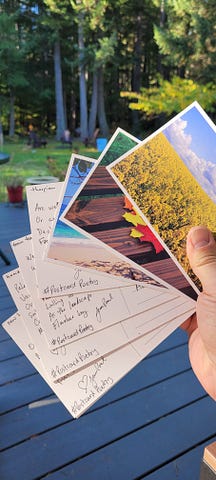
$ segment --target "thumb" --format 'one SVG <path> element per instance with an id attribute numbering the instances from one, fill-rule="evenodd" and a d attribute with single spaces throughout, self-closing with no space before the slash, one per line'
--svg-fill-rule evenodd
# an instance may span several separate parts
<path id="1" fill-rule="evenodd" d="M 212 234 L 206 227 L 202 226 L 194 227 L 189 231 L 187 239 L 187 255 L 191 266 L 194 272 L 202 283 L 203 291 L 209 296 L 216 300 L 216 243 Z"/>
<path id="2" fill-rule="evenodd" d="M 190 230 L 187 240 L 187 252 L 190 263 L 193 270 L 202 283 L 203 291 L 199 295 L 197 301 L 197 309 L 196 307 L 198 329 L 201 341 L 208 356 L 216 365 L 216 244 L 212 234 L 204 225 L 199 227 L 195 227 Z M 190 342 L 191 350 L 197 334 L 197 332 L 192 335 Z"/>
<path id="3" fill-rule="evenodd" d="M 191 266 L 195 273 L 202 283 L 203 291 L 198 295 L 196 311 L 197 325 L 198 328 L 194 329 L 190 337 L 189 344 L 189 353 L 192 367 L 199 380 L 208 393 L 216 400 L 216 309 L 216 245 L 212 233 L 205 227 L 201 226 L 192 228 L 188 234 L 187 243 L 187 253 Z"/>

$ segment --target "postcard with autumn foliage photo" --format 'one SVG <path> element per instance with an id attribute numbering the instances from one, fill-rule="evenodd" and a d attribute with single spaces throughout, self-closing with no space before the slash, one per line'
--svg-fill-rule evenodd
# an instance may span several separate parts
<path id="1" fill-rule="evenodd" d="M 194 102 L 160 129 L 142 142 L 131 151 L 109 165 L 107 169 L 117 183 L 124 195 L 128 195 L 134 202 L 135 207 L 152 232 L 162 244 L 165 250 L 173 259 L 186 275 L 190 283 L 196 288 L 200 287 L 198 280 L 190 269 L 186 256 L 185 250 L 187 233 L 191 227 L 202 224 L 207 225 L 214 233 L 216 229 L 216 127 L 198 103 Z"/>

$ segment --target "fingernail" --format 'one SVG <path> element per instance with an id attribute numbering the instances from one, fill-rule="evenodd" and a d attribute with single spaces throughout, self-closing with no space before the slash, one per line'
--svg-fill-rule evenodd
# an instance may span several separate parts
<path id="1" fill-rule="evenodd" d="M 194 227 L 190 232 L 190 239 L 193 246 L 193 247 L 197 249 L 201 247 L 206 246 L 209 244 L 210 240 L 210 233 L 208 229 L 204 227 Z"/>

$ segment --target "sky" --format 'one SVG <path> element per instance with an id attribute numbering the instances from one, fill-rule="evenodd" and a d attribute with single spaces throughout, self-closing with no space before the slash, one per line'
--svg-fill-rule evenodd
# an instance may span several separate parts
<path id="1" fill-rule="evenodd" d="M 174 119 L 163 131 L 163 132 L 180 157 L 196 179 L 212 200 L 216 203 L 216 127 L 208 122 L 208 118 L 194 105 L 191 109 Z"/>
<path id="2" fill-rule="evenodd" d="M 59 218 L 76 192 L 77 190 L 85 179 L 90 170 L 94 164 L 91 164 L 86 170 L 86 172 L 82 173 L 79 171 L 78 167 L 73 164 L 71 170 L 66 187 L 65 194 L 63 198 L 55 228 L 54 227 L 53 237 L 82 238 L 86 238 L 85 235 L 79 232 L 70 226 L 69 226 L 62 222 Z"/>
<path id="3" fill-rule="evenodd" d="M 216 127 L 214 131 L 213 129 L 206 120 L 201 114 L 196 107 L 194 107 L 188 111 L 188 112 L 181 116 L 182 120 L 187 120 L 187 125 L 185 129 L 184 128 L 185 133 L 190 135 L 192 140 L 190 147 L 197 155 L 202 157 L 206 160 L 216 164 Z"/>
<path id="4" fill-rule="evenodd" d="M 175 143 L 178 147 L 177 151 L 181 147 L 182 154 L 187 155 L 191 151 L 199 157 L 208 162 L 216 164 L 216 128 L 212 128 L 205 118 L 195 106 L 182 115 L 163 131 L 170 141 L 172 135 L 172 143 L 175 149 Z"/>

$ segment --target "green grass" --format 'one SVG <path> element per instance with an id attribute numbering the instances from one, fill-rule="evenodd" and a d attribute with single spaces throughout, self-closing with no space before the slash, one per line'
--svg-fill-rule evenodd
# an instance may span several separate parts
<path id="1" fill-rule="evenodd" d="M 22 177 L 25 185 L 29 184 L 27 178 L 35 176 L 57 176 L 61 182 L 64 178 L 72 153 L 76 153 L 94 158 L 98 158 L 99 152 L 93 147 L 86 148 L 80 141 L 73 141 L 72 149 L 61 145 L 61 143 L 51 139 L 48 140 L 48 144 L 46 148 L 42 148 L 33 149 L 27 145 L 27 140 L 11 141 L 5 139 L 1 152 L 10 154 L 10 159 L 8 163 L 0 165 L 0 202 L 8 201 L 5 183 L 9 177 Z"/>

